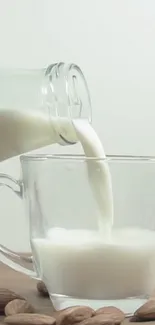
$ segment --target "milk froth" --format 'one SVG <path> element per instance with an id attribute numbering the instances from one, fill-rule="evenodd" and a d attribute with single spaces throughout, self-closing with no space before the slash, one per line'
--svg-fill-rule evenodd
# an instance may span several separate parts
<path id="1" fill-rule="evenodd" d="M 87 299 L 120 299 L 137 296 L 143 296 L 151 293 L 155 287 L 155 279 L 154 275 L 155 269 L 155 240 L 154 231 L 130 228 L 113 230 L 111 236 L 111 243 L 106 243 L 104 238 L 97 231 L 75 230 L 69 230 L 53 228 L 48 231 L 46 238 L 33 240 L 34 251 L 36 260 L 39 260 L 40 270 L 40 274 L 42 278 L 48 285 L 49 290 L 53 294 L 58 294 Z"/>

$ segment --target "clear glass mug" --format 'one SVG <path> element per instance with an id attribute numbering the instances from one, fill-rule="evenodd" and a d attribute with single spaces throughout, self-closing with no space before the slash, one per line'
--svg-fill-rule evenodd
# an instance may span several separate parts
<path id="1" fill-rule="evenodd" d="M 7 186 L 25 201 L 30 227 L 30 240 L 32 251 L 32 258 L 27 258 L 11 251 L 1 245 L 0 249 L 2 262 L 17 270 L 25 273 L 32 277 L 43 280 L 49 292 L 52 303 L 56 309 L 82 304 L 98 308 L 102 306 L 113 305 L 122 309 L 127 313 L 132 313 L 152 294 L 155 288 L 155 201 L 154 197 L 155 189 L 155 157 L 107 156 L 105 160 L 111 169 L 114 203 L 114 222 L 112 239 L 111 243 L 106 244 L 98 231 L 98 222 L 97 217 L 98 211 L 96 202 L 89 184 L 87 173 L 87 159 L 93 159 L 84 156 L 60 155 L 29 155 L 21 157 L 21 180 L 16 180 L 7 175 L 0 174 L 1 185 Z M 86 237 L 97 235 L 98 241 L 87 242 Z"/>

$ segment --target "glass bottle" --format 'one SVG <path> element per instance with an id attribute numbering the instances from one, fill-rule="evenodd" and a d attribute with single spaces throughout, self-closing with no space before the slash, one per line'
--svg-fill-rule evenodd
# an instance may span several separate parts
<path id="1" fill-rule="evenodd" d="M 76 143 L 77 139 L 72 123 L 72 119 L 82 118 L 91 121 L 91 106 L 89 93 L 86 81 L 82 72 L 78 66 L 74 64 L 56 63 L 50 65 L 47 69 L 35 70 L 0 70 L 0 161 L 49 145 L 53 143 L 57 143 L 61 145 L 68 145 Z"/>

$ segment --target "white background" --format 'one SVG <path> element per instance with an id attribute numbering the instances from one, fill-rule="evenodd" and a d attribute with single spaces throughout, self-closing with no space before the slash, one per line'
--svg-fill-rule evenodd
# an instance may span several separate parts
<path id="1" fill-rule="evenodd" d="M 106 153 L 116 154 L 138 154 L 142 155 L 155 154 L 155 0 L 39 0 L 0 0 L 0 67 L 33 68 L 42 68 L 53 62 L 65 61 L 77 63 L 81 68 L 86 76 L 91 94 L 93 110 L 93 124 L 104 144 Z M 5 188 L 1 193 L 1 212 L 0 242 L 16 250 L 28 250 L 28 227 L 21 202 Z M 15 158 L 0 164 L 0 171 L 19 177 L 19 159 Z"/>

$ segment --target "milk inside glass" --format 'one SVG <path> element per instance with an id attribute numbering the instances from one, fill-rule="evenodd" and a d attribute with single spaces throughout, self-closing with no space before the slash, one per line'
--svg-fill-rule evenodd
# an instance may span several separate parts
<path id="1" fill-rule="evenodd" d="M 111 236 L 111 242 L 107 243 L 97 231 L 73 230 L 58 229 L 54 228 L 48 231 L 47 239 L 34 239 L 33 243 L 37 260 L 39 260 L 41 277 L 47 283 L 51 293 L 72 296 L 77 298 L 105 300 L 110 299 L 123 299 L 129 297 L 142 296 L 151 293 L 155 287 L 155 278 L 154 274 L 155 270 L 155 237 L 153 231 L 147 230 L 129 228 L 118 230 L 113 230 Z"/>

